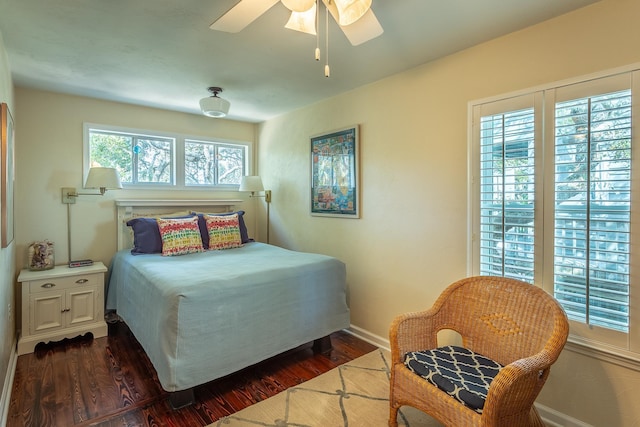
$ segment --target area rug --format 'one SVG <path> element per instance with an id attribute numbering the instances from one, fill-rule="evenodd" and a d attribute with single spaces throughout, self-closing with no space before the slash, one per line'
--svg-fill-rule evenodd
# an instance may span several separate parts
<path id="1" fill-rule="evenodd" d="M 223 418 L 208 426 L 213 427 L 269 426 L 274 427 L 383 427 L 388 425 L 389 407 L 388 399 L 390 354 L 382 350 L 376 350 L 295 387 L 289 389 L 227 417 Z M 399 425 L 407 427 L 440 427 L 441 425 L 426 414 L 409 407 L 402 407 L 398 417 Z"/>

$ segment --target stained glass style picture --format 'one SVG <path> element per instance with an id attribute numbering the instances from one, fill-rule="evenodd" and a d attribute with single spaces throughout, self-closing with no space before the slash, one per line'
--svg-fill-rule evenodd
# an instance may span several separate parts
<path id="1" fill-rule="evenodd" d="M 358 125 L 311 137 L 311 214 L 317 216 L 327 216 L 353 218 L 359 218 L 359 202 Z"/>

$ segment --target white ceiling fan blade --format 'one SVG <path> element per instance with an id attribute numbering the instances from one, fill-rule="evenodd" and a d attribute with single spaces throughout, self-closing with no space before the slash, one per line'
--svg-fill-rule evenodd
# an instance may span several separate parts
<path id="1" fill-rule="evenodd" d="M 381 35 L 384 31 L 381 25 L 377 19 L 373 11 L 369 9 L 364 16 L 352 24 L 347 26 L 341 26 L 341 28 L 353 46 L 357 46 Z"/>
<path id="2" fill-rule="evenodd" d="M 384 31 L 372 10 L 370 8 L 359 20 L 348 26 L 340 26 L 345 35 L 353 46 L 357 46 L 381 35 Z M 337 23 L 339 20 L 339 14 L 334 2 L 332 1 L 323 0 L 323 2 Z"/>
<path id="3" fill-rule="evenodd" d="M 235 33 L 239 32 L 277 3 L 280 0 L 242 0 L 210 25 L 211 29 L 224 32 Z"/>

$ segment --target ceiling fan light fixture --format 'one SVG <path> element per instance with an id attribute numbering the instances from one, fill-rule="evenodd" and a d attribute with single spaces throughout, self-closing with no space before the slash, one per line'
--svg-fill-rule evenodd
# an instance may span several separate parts
<path id="1" fill-rule="evenodd" d="M 302 12 L 298 12 L 292 11 L 289 19 L 285 27 L 285 28 L 306 33 L 308 34 L 315 35 L 317 34 L 316 29 L 316 6 L 315 1 L 312 6 L 309 10 Z"/>
<path id="2" fill-rule="evenodd" d="M 286 7 L 293 12 L 305 12 L 312 8 L 315 4 L 315 0 L 281 0 L 285 7 Z"/>
<path id="3" fill-rule="evenodd" d="M 332 0 L 335 4 L 338 10 L 339 18 L 339 25 L 343 26 L 347 26 L 359 20 L 371 7 L 372 0 Z"/>
<path id="4" fill-rule="evenodd" d="M 209 87 L 208 89 L 212 94 L 212 96 L 203 98 L 200 101 L 200 107 L 202 112 L 205 116 L 217 118 L 221 118 L 226 116 L 229 110 L 230 102 L 225 99 L 218 97 L 218 93 L 222 92 L 224 90 L 219 87 Z"/>

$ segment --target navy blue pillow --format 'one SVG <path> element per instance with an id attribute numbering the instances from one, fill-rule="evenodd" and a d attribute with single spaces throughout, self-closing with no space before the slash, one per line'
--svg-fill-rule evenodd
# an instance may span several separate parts
<path id="1" fill-rule="evenodd" d="M 162 253 L 162 239 L 156 219 L 147 217 L 141 217 L 129 220 L 126 224 L 132 228 L 134 235 L 134 244 L 131 253 L 135 255 L 138 254 L 145 254 Z M 189 218 L 194 215 L 185 215 L 187 216 L 173 217 L 171 218 Z M 208 238 L 207 240 L 207 248 L 208 246 Z"/>
<path id="2" fill-rule="evenodd" d="M 244 221 L 243 216 L 245 212 L 241 210 L 236 212 L 222 213 L 212 213 L 207 215 L 221 216 L 230 215 L 237 213 L 238 214 L 239 226 L 241 237 L 241 241 L 243 244 L 252 241 L 248 236 L 248 231 L 246 225 Z M 209 236 L 208 232 L 205 218 L 203 213 L 198 213 L 198 223 L 203 244 L 205 250 L 209 248 Z"/>

